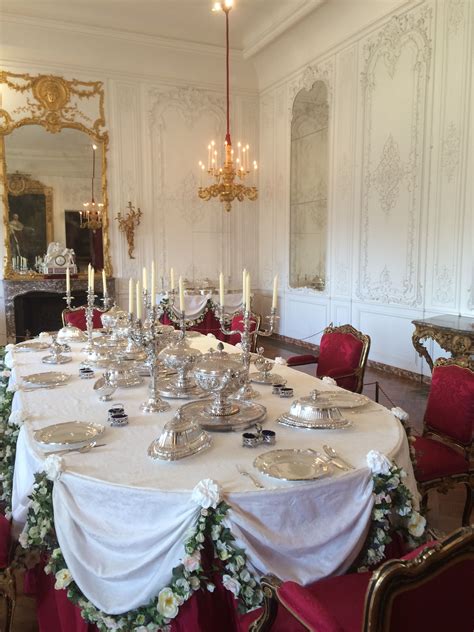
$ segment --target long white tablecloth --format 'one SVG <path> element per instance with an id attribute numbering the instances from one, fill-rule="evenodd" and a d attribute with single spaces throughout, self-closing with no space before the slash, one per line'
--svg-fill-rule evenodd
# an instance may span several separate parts
<path id="1" fill-rule="evenodd" d="M 139 412 L 139 406 L 147 397 L 148 378 L 141 387 L 117 390 L 113 401 L 123 402 L 129 415 L 129 425 L 121 428 L 108 427 L 101 441 L 107 445 L 83 454 L 76 453 L 65 456 L 66 471 L 55 484 L 53 493 L 55 524 L 59 542 L 70 571 L 84 594 L 98 607 L 111 614 L 121 613 L 148 602 L 171 578 L 171 571 L 182 559 L 186 531 L 194 524 L 199 509 L 191 500 L 191 491 L 200 480 L 211 477 L 219 484 L 230 507 L 228 524 L 257 574 L 270 573 L 306 584 L 325 576 L 344 572 L 356 557 L 367 533 L 373 501 L 371 475 L 365 461 L 366 453 L 373 448 L 385 454 L 408 472 L 407 485 L 417 494 L 405 434 L 400 424 L 388 410 L 374 403 L 346 413 L 353 423 L 350 429 L 334 431 L 291 429 L 275 423 L 276 419 L 292 402 L 272 395 L 270 386 L 257 386 L 268 412 L 265 426 L 277 431 L 277 448 L 312 448 L 320 450 L 326 442 L 357 467 L 353 472 L 335 472 L 331 477 L 309 482 L 290 483 L 266 477 L 253 468 L 254 457 L 271 448 L 263 445 L 255 449 L 241 448 L 241 433 L 213 433 L 213 444 L 210 450 L 190 458 L 175 462 L 154 461 L 147 456 L 147 449 L 183 401 L 169 400 L 172 405 L 170 412 L 150 415 Z M 56 368 L 73 376 L 69 384 L 54 390 L 16 391 L 12 407 L 27 416 L 18 440 L 13 493 L 13 518 L 18 531 L 24 524 L 35 471 L 41 470 L 44 458 L 33 437 L 34 430 L 55 423 L 76 420 L 106 424 L 108 404 L 100 402 L 92 389 L 94 381 L 80 380 L 78 376 L 79 363 L 83 358 L 79 345 L 73 345 L 73 362 Z M 11 382 L 20 386 L 23 375 L 52 369 L 40 362 L 44 352 L 16 352 L 6 360 L 13 365 Z M 308 394 L 313 387 L 333 389 L 315 378 L 278 364 L 274 370 L 287 379 L 297 397 Z M 237 464 L 254 474 L 266 487 L 262 490 L 256 489 L 250 480 L 237 472 Z M 207 337 L 192 338 L 192 345 L 205 352 L 217 342 Z"/>

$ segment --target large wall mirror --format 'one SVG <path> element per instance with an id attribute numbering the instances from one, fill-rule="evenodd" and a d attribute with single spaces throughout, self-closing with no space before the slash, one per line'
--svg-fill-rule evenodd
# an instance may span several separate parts
<path id="1" fill-rule="evenodd" d="M 320 291 L 324 290 L 326 283 L 326 266 L 328 210 L 327 194 L 328 186 L 328 140 L 329 108 L 326 84 L 322 81 L 316 81 L 310 90 L 303 89 L 297 94 L 293 104 L 291 130 L 290 225 L 290 286 L 297 288 L 305 287 Z"/>
<path id="2" fill-rule="evenodd" d="M 51 257 L 44 259 L 47 252 L 56 253 L 58 265 L 74 251 L 74 261 L 78 274 L 86 274 L 88 262 L 99 270 L 104 268 L 108 276 L 112 274 L 109 251 L 106 164 L 108 136 L 104 129 L 103 96 L 102 83 L 70 81 L 54 76 L 34 76 L 0 72 L 0 141 L 5 260 L 4 278 L 27 279 L 52 270 Z M 90 213 L 94 203 L 96 214 Z M 45 268 L 45 261 L 51 265 Z"/>

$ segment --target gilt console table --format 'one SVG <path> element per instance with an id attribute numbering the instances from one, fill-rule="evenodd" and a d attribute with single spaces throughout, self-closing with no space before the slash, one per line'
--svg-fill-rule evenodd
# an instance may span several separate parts
<path id="1" fill-rule="evenodd" d="M 413 344 L 420 356 L 425 358 L 432 371 L 433 367 L 433 361 L 427 349 L 422 343 L 423 340 L 430 338 L 434 340 L 443 349 L 451 353 L 452 357 L 469 357 L 474 354 L 474 318 L 451 315 L 441 315 L 430 318 L 417 320 L 412 321 L 415 327 L 412 337 Z"/>

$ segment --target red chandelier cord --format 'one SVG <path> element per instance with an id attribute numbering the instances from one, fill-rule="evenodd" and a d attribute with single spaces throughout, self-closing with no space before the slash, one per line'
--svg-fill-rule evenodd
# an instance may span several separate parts
<path id="1" fill-rule="evenodd" d="M 229 10 L 225 10 L 226 22 L 226 91 L 227 113 L 227 131 L 225 140 L 228 145 L 231 146 L 230 125 L 230 107 L 229 84 Z"/>

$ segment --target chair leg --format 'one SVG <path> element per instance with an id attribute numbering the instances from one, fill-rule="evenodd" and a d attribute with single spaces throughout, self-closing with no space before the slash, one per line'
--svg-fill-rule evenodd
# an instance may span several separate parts
<path id="1" fill-rule="evenodd" d="M 466 491 L 466 499 L 463 512 L 462 521 L 462 526 L 470 526 L 470 517 L 474 502 L 474 490 L 471 486 L 469 482 L 465 483 Z"/>

